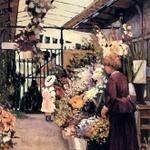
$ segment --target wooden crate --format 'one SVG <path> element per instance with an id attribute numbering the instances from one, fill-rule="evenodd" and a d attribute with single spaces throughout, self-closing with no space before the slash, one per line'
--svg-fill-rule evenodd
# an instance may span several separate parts
<path id="1" fill-rule="evenodd" d="M 149 144 L 150 140 L 149 142 L 150 138 L 150 105 L 138 105 L 137 109 L 138 111 L 137 127 L 138 133 L 138 138 L 140 149 L 147 150 L 149 150 L 150 148 L 150 142 Z"/>

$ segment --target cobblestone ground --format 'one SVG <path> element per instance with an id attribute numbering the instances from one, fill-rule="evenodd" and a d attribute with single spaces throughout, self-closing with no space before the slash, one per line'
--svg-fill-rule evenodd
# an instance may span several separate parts
<path id="1" fill-rule="evenodd" d="M 40 114 L 32 114 L 27 116 L 29 117 L 26 119 L 21 120 L 17 120 L 16 131 L 15 137 L 13 141 L 15 142 L 14 150 L 57 150 L 69 150 L 67 140 L 63 139 L 62 136 L 60 129 L 53 123 L 45 121 L 44 115 Z"/>

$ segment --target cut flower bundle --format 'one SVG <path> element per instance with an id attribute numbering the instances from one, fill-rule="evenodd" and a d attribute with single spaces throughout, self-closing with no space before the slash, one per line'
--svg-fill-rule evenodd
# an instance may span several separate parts
<path id="1" fill-rule="evenodd" d="M 97 101 L 96 101 L 98 93 L 99 94 L 103 94 L 104 90 L 106 87 L 107 80 L 103 70 L 103 66 L 101 65 L 95 65 L 95 67 L 92 73 L 91 71 L 89 75 L 89 70 L 87 70 L 91 67 L 86 66 L 85 68 L 75 69 L 74 72 L 76 72 L 70 81 L 68 86 L 65 86 L 66 92 L 66 96 L 62 97 L 60 100 L 56 101 L 56 115 L 54 120 L 57 125 L 62 128 L 63 132 L 65 136 L 81 138 L 88 140 L 96 140 L 100 143 L 102 144 L 106 142 L 108 136 L 109 130 L 109 121 L 105 119 L 97 117 L 95 115 L 97 105 Z M 92 79 L 94 84 L 89 85 L 89 80 L 90 80 Z M 92 131 L 95 130 L 95 132 Z M 67 91 L 69 90 L 70 92 Z"/>

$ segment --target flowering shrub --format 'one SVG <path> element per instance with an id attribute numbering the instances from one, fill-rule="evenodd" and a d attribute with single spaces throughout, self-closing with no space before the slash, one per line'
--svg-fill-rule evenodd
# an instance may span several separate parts
<path id="1" fill-rule="evenodd" d="M 14 130 L 15 125 L 16 121 L 16 117 L 12 115 L 9 111 L 4 109 L 0 106 L 0 149 L 8 149 L 13 146 L 12 139 L 13 136 L 15 131 Z"/>

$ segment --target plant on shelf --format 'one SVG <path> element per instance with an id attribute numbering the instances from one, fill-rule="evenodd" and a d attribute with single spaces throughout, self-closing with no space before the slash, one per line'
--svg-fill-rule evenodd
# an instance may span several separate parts
<path id="1" fill-rule="evenodd" d="M 133 83 L 140 82 L 146 82 L 146 61 L 144 59 L 144 51 L 143 53 L 144 47 L 144 40 L 143 38 L 141 39 L 137 42 L 133 42 L 132 37 L 131 26 L 127 26 L 126 24 L 123 24 L 121 27 L 123 41 L 127 43 L 129 46 L 129 53 L 128 57 L 124 58 L 123 57 L 124 65 L 124 72 L 127 74 L 129 82 L 135 82 Z M 142 69 L 144 70 L 142 71 L 144 76 L 140 79 L 139 80 L 140 74 L 139 76 L 141 68 Z"/>
<path id="2" fill-rule="evenodd" d="M 144 39 L 143 37 L 139 40 L 135 42 L 133 42 L 132 34 L 131 29 L 132 29 L 131 26 L 126 26 L 128 25 L 124 24 L 121 27 L 122 30 L 123 40 L 128 44 L 130 49 L 129 50 L 129 55 L 128 57 L 123 59 L 124 65 L 125 70 L 128 77 L 128 81 L 130 82 L 129 87 L 129 91 L 131 91 L 130 88 L 131 83 L 135 83 L 134 84 L 134 92 L 137 98 L 138 103 L 144 103 L 144 95 L 146 80 L 146 61 L 144 58 Z M 132 85 L 133 88 L 133 84 Z"/>

